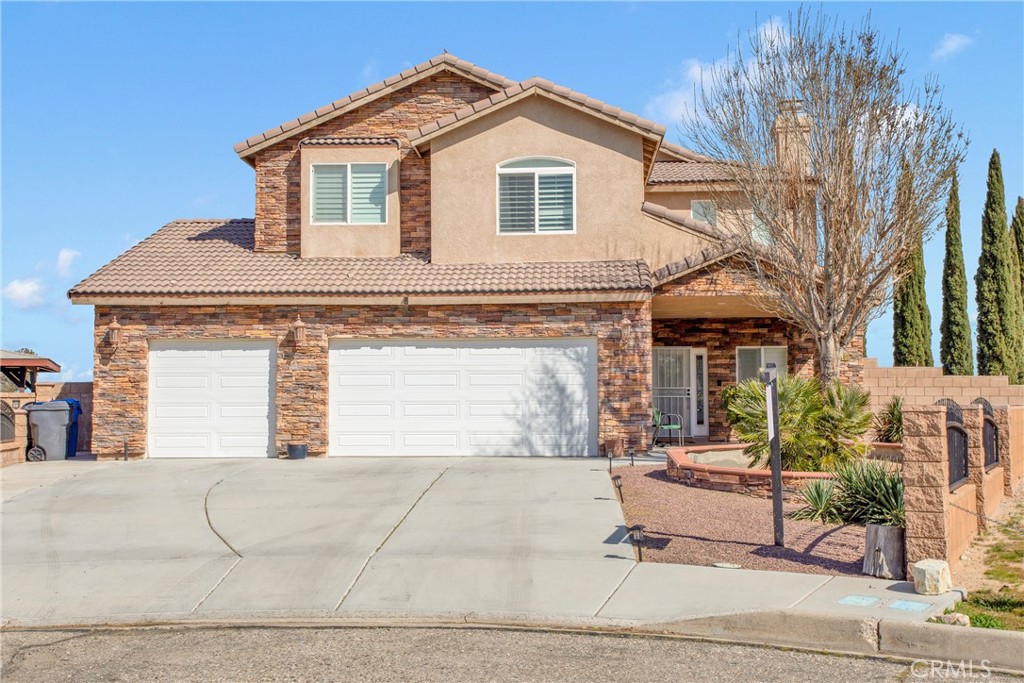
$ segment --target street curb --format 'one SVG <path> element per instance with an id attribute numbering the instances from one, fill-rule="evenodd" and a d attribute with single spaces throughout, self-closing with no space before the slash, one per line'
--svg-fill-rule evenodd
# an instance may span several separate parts
<path id="1" fill-rule="evenodd" d="M 924 660 L 959 663 L 973 662 L 976 669 L 985 666 L 1024 674 L 1024 631 L 1008 631 L 886 619 L 845 617 L 794 610 L 777 610 L 694 619 L 647 626 L 682 635 L 726 639 L 730 641 L 860 654 L 873 654 L 915 660 Z"/>
<path id="2" fill-rule="evenodd" d="M 527 630 L 618 636 L 664 637 L 768 647 L 780 647 L 813 652 L 874 657 L 912 662 L 931 661 L 957 666 L 971 664 L 976 671 L 985 668 L 1024 675 L 1024 632 L 869 618 L 845 617 L 790 609 L 786 610 L 741 613 L 660 623 L 619 622 L 611 620 L 568 618 L 513 617 L 483 614 L 411 615 L 342 617 L 304 616 L 268 618 L 239 617 L 227 619 L 182 619 L 97 622 L 55 625 L 4 625 L 0 631 L 121 630 L 144 628 L 445 628 Z"/>
<path id="3" fill-rule="evenodd" d="M 940 659 L 934 653 L 942 653 L 941 660 L 973 662 L 976 669 L 984 662 L 989 662 L 991 666 L 1024 672 L 1024 632 L 993 629 L 954 627 L 942 624 L 882 620 L 879 625 L 879 650 L 886 653 L 918 659 Z"/>

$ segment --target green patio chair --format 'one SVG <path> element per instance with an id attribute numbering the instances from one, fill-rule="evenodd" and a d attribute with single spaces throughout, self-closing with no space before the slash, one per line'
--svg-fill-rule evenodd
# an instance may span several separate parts
<path id="1" fill-rule="evenodd" d="M 662 430 L 678 430 L 678 437 L 679 445 L 683 446 L 683 432 L 682 419 L 681 415 L 672 413 L 663 413 L 657 406 L 652 406 L 653 412 L 653 435 L 651 445 L 652 449 L 655 446 L 658 436 Z"/>

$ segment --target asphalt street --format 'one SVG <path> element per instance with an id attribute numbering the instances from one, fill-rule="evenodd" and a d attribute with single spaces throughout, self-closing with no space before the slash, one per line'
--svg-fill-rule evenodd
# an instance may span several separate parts
<path id="1" fill-rule="evenodd" d="M 6 683 L 45 683 L 53 681 L 182 682 L 272 681 L 407 682 L 515 681 L 520 682 L 636 682 L 651 681 L 821 683 L 827 681 L 897 682 L 949 680 L 1010 682 L 1022 679 L 986 673 L 978 663 L 971 676 L 956 662 L 952 671 L 944 664 L 933 672 L 931 665 L 654 637 L 485 629 L 403 628 L 192 628 L 185 627 L 80 631 L 15 631 L 3 633 L 1 679 Z"/>

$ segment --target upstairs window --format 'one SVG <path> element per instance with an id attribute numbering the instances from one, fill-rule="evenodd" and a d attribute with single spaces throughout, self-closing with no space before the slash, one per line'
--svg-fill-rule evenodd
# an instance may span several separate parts
<path id="1" fill-rule="evenodd" d="M 387 222 L 387 163 L 325 163 L 311 165 L 311 224 L 383 224 Z"/>
<path id="2" fill-rule="evenodd" d="M 575 228 L 575 165 L 569 161 L 546 158 L 529 158 L 505 162 L 498 166 L 498 232 L 502 234 L 520 234 L 573 232 Z"/>
<path id="3" fill-rule="evenodd" d="M 767 224 L 755 213 L 752 216 L 752 237 L 755 242 L 762 245 L 768 245 L 772 244 L 771 232 Z"/>
<path id="4" fill-rule="evenodd" d="M 691 202 L 691 210 L 692 218 L 706 223 L 713 226 L 717 225 L 717 208 L 715 202 L 710 200 L 695 200 Z"/>

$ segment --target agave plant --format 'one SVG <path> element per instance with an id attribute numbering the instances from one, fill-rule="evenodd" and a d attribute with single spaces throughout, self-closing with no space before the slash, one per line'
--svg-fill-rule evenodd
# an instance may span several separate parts
<path id="1" fill-rule="evenodd" d="M 836 503 L 836 510 L 841 520 L 847 523 L 866 524 L 876 524 L 901 527 L 905 525 L 904 490 L 903 480 L 897 468 L 892 466 L 870 461 L 855 461 L 841 464 L 833 470 L 837 480 L 837 485 L 841 491 Z"/>
<path id="2" fill-rule="evenodd" d="M 902 443 L 903 437 L 903 422 L 902 397 L 894 395 L 874 418 L 874 427 L 878 440 L 885 443 Z"/>
<path id="3" fill-rule="evenodd" d="M 824 524 L 836 523 L 841 521 L 837 508 L 839 493 L 835 481 L 830 479 L 816 479 L 808 482 L 799 492 L 799 496 L 805 505 L 790 516 L 794 519 L 803 520 L 819 520 Z"/>

